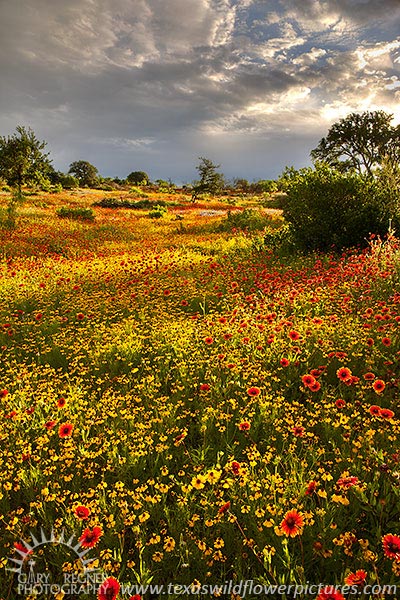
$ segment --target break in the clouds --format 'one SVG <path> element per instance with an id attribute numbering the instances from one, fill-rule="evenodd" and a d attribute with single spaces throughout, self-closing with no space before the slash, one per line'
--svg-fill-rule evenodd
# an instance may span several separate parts
<path id="1" fill-rule="evenodd" d="M 10 134 L 18 124 L 31 126 L 39 138 L 47 140 L 56 168 L 66 170 L 72 160 L 83 159 L 95 164 L 103 175 L 125 176 L 132 170 L 147 170 L 151 177 L 188 181 L 195 179 L 198 156 L 206 156 L 220 163 L 226 176 L 261 178 L 276 177 L 286 165 L 304 166 L 309 163 L 309 153 L 333 122 L 353 111 L 382 109 L 393 114 L 400 122 L 400 0 L 68 0 L 0 0 L 0 134 Z"/>

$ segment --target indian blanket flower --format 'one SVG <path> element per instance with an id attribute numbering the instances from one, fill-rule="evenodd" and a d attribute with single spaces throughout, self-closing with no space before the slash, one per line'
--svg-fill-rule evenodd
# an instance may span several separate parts
<path id="1" fill-rule="evenodd" d="M 311 496 L 316 490 L 318 483 L 314 480 L 313 480 L 309 482 L 305 491 L 305 495 Z"/>
<path id="2" fill-rule="evenodd" d="M 75 508 L 74 511 L 75 516 L 76 516 L 81 520 L 85 520 L 89 517 L 90 513 L 90 511 L 87 507 L 80 505 Z"/>
<path id="3" fill-rule="evenodd" d="M 341 368 L 337 370 L 337 376 L 341 381 L 345 382 L 352 379 L 352 373 L 350 369 L 346 367 L 341 367 Z"/>
<path id="4" fill-rule="evenodd" d="M 59 430 L 59 437 L 62 438 L 70 437 L 72 434 L 73 429 L 73 425 L 68 423 L 63 423 L 65 424 L 60 425 Z"/>
<path id="5" fill-rule="evenodd" d="M 108 577 L 100 586 L 98 592 L 98 600 L 115 600 L 120 590 L 120 585 L 118 581 L 113 577 Z"/>
<path id="6" fill-rule="evenodd" d="M 320 592 L 316 598 L 316 600 L 345 600 L 344 596 L 333 586 L 327 586 Z"/>
<path id="7" fill-rule="evenodd" d="M 223 514 L 229 511 L 230 509 L 230 501 L 229 501 L 224 504 L 218 509 L 218 514 Z"/>
<path id="8" fill-rule="evenodd" d="M 369 408 L 369 411 L 372 416 L 380 416 L 381 409 L 379 406 L 375 405 L 371 405 Z"/>
<path id="9" fill-rule="evenodd" d="M 284 517 L 280 524 L 280 528 L 284 534 L 290 537 L 294 537 L 301 534 L 303 530 L 304 523 L 304 519 L 302 514 L 295 509 L 294 509 L 287 512 Z"/>
<path id="10" fill-rule="evenodd" d="M 60 397 L 57 402 L 57 404 L 58 408 L 62 408 L 66 405 L 66 401 L 64 397 Z"/>
<path id="11" fill-rule="evenodd" d="M 345 476 L 338 479 L 337 484 L 338 487 L 346 490 L 352 487 L 360 484 L 360 481 L 357 477 L 353 476 Z"/>
<path id="12" fill-rule="evenodd" d="M 400 537 L 389 533 L 382 537 L 382 544 L 384 553 L 386 557 L 391 559 L 400 560 Z"/>
<path id="13" fill-rule="evenodd" d="M 380 411 L 379 416 L 384 419 L 390 419 L 394 417 L 394 413 L 392 410 L 385 408 L 381 408 Z"/>
<path id="14" fill-rule="evenodd" d="M 383 380 L 379 379 L 377 379 L 373 384 L 372 386 L 375 392 L 379 394 L 380 393 L 382 393 L 386 386 L 385 382 Z"/>
<path id="15" fill-rule="evenodd" d="M 96 526 L 92 529 L 86 528 L 79 539 L 83 548 L 91 548 L 95 547 L 98 542 L 103 534 L 102 527 Z"/>
<path id="16" fill-rule="evenodd" d="M 239 423 L 238 427 L 240 431 L 249 431 L 250 429 L 250 423 L 246 421 Z"/>
<path id="17" fill-rule="evenodd" d="M 315 383 L 316 383 L 316 380 L 314 376 L 310 374 L 306 374 L 301 377 L 303 384 L 307 387 L 309 387 Z"/>
<path id="18" fill-rule="evenodd" d="M 249 388 L 248 387 L 247 394 L 252 397 L 258 396 L 261 392 L 260 388 L 256 387 L 257 386 L 253 386 Z"/>
<path id="19" fill-rule="evenodd" d="M 367 572 L 366 571 L 361 569 L 362 570 L 358 570 L 354 573 L 349 573 L 349 575 L 344 580 L 346 585 L 355 586 L 364 586 L 366 581 L 367 576 Z"/>

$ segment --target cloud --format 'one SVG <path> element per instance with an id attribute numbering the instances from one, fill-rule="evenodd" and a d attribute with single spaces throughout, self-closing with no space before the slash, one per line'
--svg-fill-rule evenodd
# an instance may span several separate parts
<path id="1" fill-rule="evenodd" d="M 151 161 L 162 170 L 164 164 L 171 168 L 176 157 L 175 173 L 188 172 L 199 153 L 216 148 L 230 157 L 231 164 L 241 163 L 231 153 L 241 154 L 241 143 L 248 153 L 253 142 L 254 153 L 272 141 L 281 150 L 290 134 L 298 156 L 299 140 L 304 140 L 304 156 L 307 161 L 311 136 L 316 143 L 331 122 L 350 111 L 375 107 L 398 113 L 400 66 L 400 6 L 398 1 L 341 0 L 70 0 L 17 0 L 0 3 L 0 133 L 10 133 L 18 123 L 32 126 L 39 136 L 48 139 L 59 168 L 66 168 L 69 161 L 82 157 L 104 169 L 104 174 L 124 174 L 124 169 L 133 170 L 132 160 L 147 162 L 137 167 L 151 171 Z M 290 153 L 286 147 L 284 154 L 286 162 Z"/>

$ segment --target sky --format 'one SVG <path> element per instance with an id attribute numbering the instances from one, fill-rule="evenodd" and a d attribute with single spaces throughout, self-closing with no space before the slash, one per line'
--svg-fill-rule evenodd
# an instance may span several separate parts
<path id="1" fill-rule="evenodd" d="M 310 165 L 309 154 L 333 124 L 350 113 L 381 109 L 394 115 L 393 125 L 400 122 L 400 0 L 0 0 L 0 135 L 11 135 L 18 124 L 31 127 L 40 140 L 45 140 L 55 168 L 66 172 L 73 160 L 87 160 L 96 166 L 102 176 L 125 177 L 132 171 L 145 170 L 152 180 L 163 178 L 186 184 L 196 179 L 199 157 L 205 156 L 218 165 L 227 178 L 276 179 L 286 166 L 302 167 Z"/>

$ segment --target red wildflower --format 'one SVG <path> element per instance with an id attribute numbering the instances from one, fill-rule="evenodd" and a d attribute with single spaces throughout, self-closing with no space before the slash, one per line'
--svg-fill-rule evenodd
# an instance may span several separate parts
<path id="1" fill-rule="evenodd" d="M 85 317 L 85 315 L 83 313 L 79 312 L 76 316 L 77 320 L 81 320 L 80 321 L 84 319 Z"/>
<path id="2" fill-rule="evenodd" d="M 342 477 L 338 479 L 337 484 L 338 487 L 346 490 L 360 483 L 360 481 L 357 477 L 353 476 L 349 476 L 345 477 Z"/>
<path id="3" fill-rule="evenodd" d="M 207 345 L 211 345 L 213 342 L 214 341 L 212 337 L 206 337 L 205 336 L 204 341 Z"/>
<path id="4" fill-rule="evenodd" d="M 317 487 L 318 483 L 315 481 L 313 480 L 309 482 L 305 491 L 305 495 L 312 495 L 315 491 Z"/>
<path id="5" fill-rule="evenodd" d="M 139 594 L 135 594 L 135 595 L 129 598 L 129 600 L 142 600 L 142 596 Z"/>
<path id="6" fill-rule="evenodd" d="M 305 431 L 304 427 L 300 426 L 294 426 L 292 430 L 293 434 L 297 437 L 304 437 L 304 431 Z"/>
<path id="7" fill-rule="evenodd" d="M 80 519 L 82 520 L 86 520 L 89 516 L 90 515 L 90 511 L 87 507 L 83 506 L 77 506 L 74 510 L 75 515 Z"/>
<path id="8" fill-rule="evenodd" d="M 2 389 L 4 390 L 0 390 L 0 398 L 3 398 L 7 396 L 9 392 L 8 391 L 7 389 Z"/>
<path id="9" fill-rule="evenodd" d="M 62 438 L 70 437 L 72 433 L 73 427 L 73 425 L 68 423 L 64 423 L 66 424 L 62 424 L 59 428 L 59 437 Z"/>
<path id="10" fill-rule="evenodd" d="M 386 385 L 384 381 L 379 379 L 374 382 L 372 388 L 373 386 L 374 391 L 379 394 L 380 393 L 384 390 Z"/>
<path id="11" fill-rule="evenodd" d="M 293 330 L 291 331 L 290 331 L 288 335 L 291 340 L 294 341 L 298 340 L 300 338 L 300 334 L 297 331 Z"/>
<path id="12" fill-rule="evenodd" d="M 56 421 L 47 421 L 44 426 L 47 430 L 51 430 L 56 424 Z"/>
<path id="13" fill-rule="evenodd" d="M 307 387 L 311 386 L 312 385 L 316 382 L 316 380 L 314 376 L 310 374 L 305 374 L 307 375 L 303 375 L 301 379 L 302 379 L 303 384 Z"/>
<path id="14" fill-rule="evenodd" d="M 391 534 L 387 534 L 382 537 L 382 544 L 384 553 L 387 558 L 399 560 L 400 558 L 400 537 L 396 535 Z"/>
<path id="15" fill-rule="evenodd" d="M 287 512 L 284 517 L 280 525 L 280 529 L 289 537 L 294 537 L 302 533 L 304 523 L 304 519 L 302 514 L 295 509 Z"/>
<path id="16" fill-rule="evenodd" d="M 25 547 L 25 545 L 19 542 L 14 542 L 14 548 L 20 553 L 25 555 L 26 556 L 32 553 L 34 551 L 31 549 L 29 549 Z"/>
<path id="17" fill-rule="evenodd" d="M 258 396 L 261 392 L 260 388 L 253 386 L 254 387 L 250 387 L 247 391 L 247 394 L 252 397 Z"/>
<path id="18" fill-rule="evenodd" d="M 311 385 L 308 386 L 309 388 L 312 392 L 316 392 L 320 390 L 321 386 L 319 382 L 318 381 L 314 381 Z"/>
<path id="19" fill-rule="evenodd" d="M 288 359 L 286 358 L 282 358 L 280 361 L 281 366 L 286 367 L 288 367 L 290 363 Z"/>
<path id="20" fill-rule="evenodd" d="M 200 385 L 200 391 L 208 391 L 212 388 L 211 387 L 209 384 L 203 383 L 201 384 Z"/>
<path id="21" fill-rule="evenodd" d="M 60 397 L 57 402 L 57 404 L 58 408 L 62 408 L 66 405 L 66 401 L 64 397 Z"/>
<path id="22" fill-rule="evenodd" d="M 371 381 L 375 379 L 375 375 L 371 372 L 368 372 L 364 374 L 364 379 L 368 381 Z"/>
<path id="23" fill-rule="evenodd" d="M 345 382 L 352 378 L 352 375 L 351 370 L 346 367 L 341 367 L 341 368 L 337 370 L 337 376 L 340 380 Z"/>
<path id="24" fill-rule="evenodd" d="M 238 475 L 239 473 L 240 467 L 240 463 L 236 461 L 233 461 L 231 464 L 231 468 L 234 475 Z"/>
<path id="25" fill-rule="evenodd" d="M 228 501 L 218 509 L 218 514 L 223 514 L 229 511 L 230 507 L 230 501 Z"/>
<path id="26" fill-rule="evenodd" d="M 344 408 L 346 405 L 346 403 L 344 399 L 343 399 L 340 398 L 335 401 L 335 406 L 339 409 Z"/>
<path id="27" fill-rule="evenodd" d="M 366 342 L 369 347 L 370 345 L 370 347 L 374 345 L 374 340 L 372 338 L 368 338 Z"/>
<path id="28" fill-rule="evenodd" d="M 86 528 L 79 539 L 83 548 L 93 548 L 97 544 L 103 533 L 102 528 L 97 526 L 92 529 Z"/>
<path id="29" fill-rule="evenodd" d="M 389 409 L 385 408 L 381 408 L 380 411 L 379 416 L 385 419 L 390 419 L 394 417 L 394 412 Z"/>
<path id="30" fill-rule="evenodd" d="M 391 345 L 391 341 L 390 338 L 386 337 L 383 337 L 382 340 L 382 344 L 386 346 L 390 346 Z"/>
<path id="31" fill-rule="evenodd" d="M 367 576 L 367 572 L 363 570 L 358 570 L 354 573 L 350 573 L 345 579 L 345 584 L 347 585 L 354 586 L 352 585 L 359 586 L 364 586 L 366 581 Z"/>
<path id="32" fill-rule="evenodd" d="M 369 409 L 370 414 L 373 416 L 380 416 L 380 413 L 381 409 L 379 406 L 375 405 L 371 405 Z"/>
<path id="33" fill-rule="evenodd" d="M 240 431 L 249 431 L 250 429 L 250 423 L 246 421 L 245 422 L 241 422 L 238 426 Z"/>
<path id="34" fill-rule="evenodd" d="M 333 586 L 327 586 L 319 593 L 316 599 L 317 600 L 345 600 L 344 596 Z"/>
<path id="35" fill-rule="evenodd" d="M 113 577 L 108 577 L 101 585 L 98 592 L 98 600 L 114 600 L 116 599 L 120 589 L 120 586 L 117 580 Z"/>

